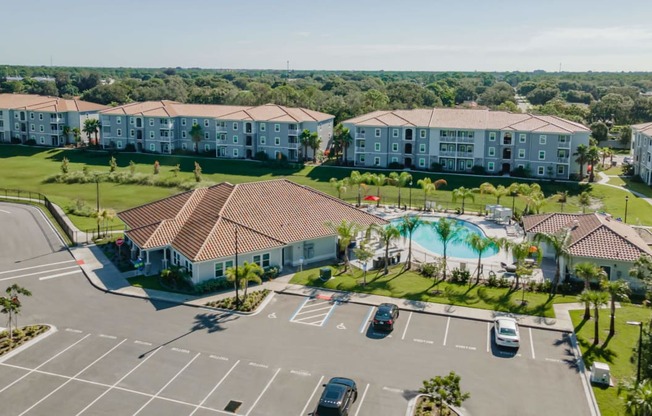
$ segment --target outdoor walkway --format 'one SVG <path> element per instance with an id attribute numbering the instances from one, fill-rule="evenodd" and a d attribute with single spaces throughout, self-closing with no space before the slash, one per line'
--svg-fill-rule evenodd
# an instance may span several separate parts
<path id="1" fill-rule="evenodd" d="M 619 177 L 619 175 L 607 175 L 603 172 L 598 172 L 599 180 L 596 182 L 602 185 L 610 187 L 628 192 L 642 199 L 648 203 L 648 204 L 652 205 L 652 198 L 648 197 L 640 192 L 637 192 L 627 188 L 627 187 L 610 184 L 608 182 L 610 177 Z"/>

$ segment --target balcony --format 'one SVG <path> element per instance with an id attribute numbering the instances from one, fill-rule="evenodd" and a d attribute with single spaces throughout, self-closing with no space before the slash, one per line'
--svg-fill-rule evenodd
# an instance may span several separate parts
<path id="1" fill-rule="evenodd" d="M 440 137 L 440 142 L 456 142 L 456 138 L 455 137 L 441 136 Z"/>
<path id="2" fill-rule="evenodd" d="M 355 139 L 365 139 L 365 133 L 356 132 L 355 135 Z"/>
<path id="3" fill-rule="evenodd" d="M 557 147 L 561 149 L 570 149 L 570 142 L 559 142 Z"/>
<path id="4" fill-rule="evenodd" d="M 474 142 L 474 138 L 472 137 L 460 137 L 456 140 L 459 142 L 464 143 L 472 143 Z"/>
<path id="5" fill-rule="evenodd" d="M 354 153 L 364 153 L 366 152 L 366 148 L 364 147 L 355 147 L 354 149 Z"/>
<path id="6" fill-rule="evenodd" d="M 216 127 L 216 131 L 219 132 L 227 132 L 227 128 L 228 127 L 224 126 L 217 125 Z"/>
<path id="7" fill-rule="evenodd" d="M 458 152 L 460 151 L 456 152 L 456 156 L 458 157 L 465 158 L 473 158 L 473 152 Z"/>
<path id="8" fill-rule="evenodd" d="M 288 135 L 291 136 L 298 136 L 300 132 L 299 133 L 299 129 L 293 129 L 289 128 L 288 131 Z"/>
<path id="9" fill-rule="evenodd" d="M 565 164 L 569 163 L 570 159 L 569 157 L 557 157 L 558 163 L 565 163 Z"/>
<path id="10" fill-rule="evenodd" d="M 457 156 L 457 153 L 459 152 L 453 151 L 440 151 L 439 154 L 440 156 L 444 156 L 453 157 Z"/>
<path id="11" fill-rule="evenodd" d="M 298 142 L 289 142 L 288 145 L 288 149 L 299 149 L 301 146 L 302 145 Z"/>

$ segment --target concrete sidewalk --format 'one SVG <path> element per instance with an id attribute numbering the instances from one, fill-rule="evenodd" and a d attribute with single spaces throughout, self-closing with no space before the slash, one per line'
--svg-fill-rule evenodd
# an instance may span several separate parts
<path id="1" fill-rule="evenodd" d="M 120 295 L 203 308 L 209 302 L 234 296 L 234 291 L 226 291 L 219 294 L 201 297 L 140 288 L 131 286 L 126 278 L 136 275 L 132 272 L 121 273 L 104 255 L 97 246 L 79 246 L 69 249 L 92 285 L 103 291 Z M 377 305 L 387 302 L 397 303 L 402 310 L 490 322 L 496 317 L 506 313 L 453 305 L 416 301 L 352 292 L 346 292 L 289 284 L 293 274 L 287 274 L 249 289 L 252 291 L 268 289 L 276 293 L 303 296 L 325 296 L 337 301 L 368 305 Z M 574 303 L 553 305 L 556 318 L 522 315 L 514 315 L 522 326 L 568 332 L 573 332 L 573 325 L 568 312 L 572 309 L 582 309 L 583 305 Z"/>

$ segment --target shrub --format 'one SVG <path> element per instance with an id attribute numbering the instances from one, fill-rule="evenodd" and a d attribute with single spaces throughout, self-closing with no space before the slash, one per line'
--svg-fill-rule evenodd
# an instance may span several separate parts
<path id="1" fill-rule="evenodd" d="M 404 169 L 405 166 L 402 164 L 398 162 L 392 162 L 388 164 L 388 168 L 391 169 Z"/>
<path id="2" fill-rule="evenodd" d="M 192 283 L 190 277 L 184 269 L 178 266 L 173 266 L 169 268 L 162 270 L 160 274 L 160 279 L 162 285 L 172 289 L 177 290 L 188 291 L 193 289 Z"/>
<path id="3" fill-rule="evenodd" d="M 11 144 L 21 144 L 22 142 L 20 138 L 18 137 L 14 137 L 12 138 L 11 139 Z"/>
<path id="4" fill-rule="evenodd" d="M 470 278 L 470 271 L 466 269 L 463 270 L 458 268 L 454 268 L 452 272 L 450 279 L 451 282 L 454 283 L 461 284 L 467 284 Z"/>
<path id="5" fill-rule="evenodd" d="M 60 169 L 62 174 L 67 174 L 69 171 L 69 161 L 67 157 L 64 157 L 62 161 Z"/>
<path id="6" fill-rule="evenodd" d="M 200 294 L 225 290 L 233 287 L 233 284 L 229 282 L 226 278 L 223 277 L 219 278 L 215 278 L 206 280 L 199 283 L 194 286 L 195 291 Z"/>
<path id="7" fill-rule="evenodd" d="M 269 159 L 269 157 L 267 153 L 263 151 L 259 151 L 255 154 L 254 159 L 261 161 L 268 161 Z"/>
<path id="8" fill-rule="evenodd" d="M 434 162 L 436 163 L 432 163 L 431 167 L 431 171 L 436 172 L 442 172 L 443 170 L 443 165 L 440 163 Z"/>
<path id="9" fill-rule="evenodd" d="M 482 175 L 486 174 L 486 171 L 484 167 L 480 165 L 474 165 L 471 169 L 471 171 L 473 174 Z"/>
<path id="10" fill-rule="evenodd" d="M 422 276 L 430 278 L 435 277 L 436 267 L 434 264 L 430 263 L 423 263 L 420 267 L 419 271 Z"/>
<path id="11" fill-rule="evenodd" d="M 31 139 L 31 138 L 26 141 L 27 146 L 28 145 L 33 146 L 37 144 L 35 139 Z"/>
<path id="12" fill-rule="evenodd" d="M 194 168 L 193 172 L 195 179 L 196 182 L 201 182 L 202 178 L 202 169 L 198 162 L 195 161 L 194 164 Z"/>
<path id="13" fill-rule="evenodd" d="M 511 171 L 510 174 L 511 176 L 516 177 L 526 178 L 530 176 L 530 173 L 528 168 L 522 167 L 519 166 Z"/>
<path id="14" fill-rule="evenodd" d="M 265 268 L 264 269 L 263 278 L 270 280 L 275 278 L 279 276 L 280 271 L 280 267 L 278 266 L 270 266 Z"/>
<path id="15" fill-rule="evenodd" d="M 126 152 L 136 152 L 136 148 L 135 144 L 131 143 L 127 143 L 124 150 Z"/>

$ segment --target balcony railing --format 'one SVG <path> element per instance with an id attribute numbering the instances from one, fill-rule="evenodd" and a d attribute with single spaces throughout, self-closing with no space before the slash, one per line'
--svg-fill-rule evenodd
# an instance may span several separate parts
<path id="1" fill-rule="evenodd" d="M 355 148 L 354 152 L 357 153 L 364 153 L 366 152 L 366 148 L 364 147 L 355 147 Z"/>
<path id="2" fill-rule="evenodd" d="M 365 139 L 365 133 L 356 132 L 355 135 L 355 139 Z"/>
<path id="3" fill-rule="evenodd" d="M 459 137 L 458 140 L 458 142 L 468 143 L 472 143 L 474 142 L 474 138 L 472 137 Z"/>
<path id="4" fill-rule="evenodd" d="M 567 149 L 571 148 L 570 147 L 570 142 L 564 142 L 566 143 L 560 142 L 558 144 L 558 148 Z"/>
<path id="5" fill-rule="evenodd" d="M 440 141 L 443 142 L 456 142 L 456 138 L 455 137 L 441 136 L 440 137 Z"/>
<path id="6" fill-rule="evenodd" d="M 288 135 L 295 136 L 297 136 L 299 133 L 299 129 L 288 129 Z"/>
<path id="7" fill-rule="evenodd" d="M 288 148 L 291 149 L 299 149 L 301 146 L 302 145 L 298 142 L 289 142 L 288 144 Z"/>
<path id="8" fill-rule="evenodd" d="M 457 152 L 453 151 L 440 151 L 439 154 L 441 156 L 446 156 L 453 157 L 457 155 Z"/>
<path id="9" fill-rule="evenodd" d="M 559 157 L 557 159 L 559 164 L 560 163 L 569 163 L 569 159 L 571 158 L 567 157 Z"/>
<path id="10" fill-rule="evenodd" d="M 473 158 L 473 152 L 458 152 L 460 151 L 456 152 L 456 156 L 458 157 L 467 158 Z"/>
<path id="11" fill-rule="evenodd" d="M 227 127 L 225 126 L 216 126 L 216 131 L 219 132 L 227 132 Z"/>

